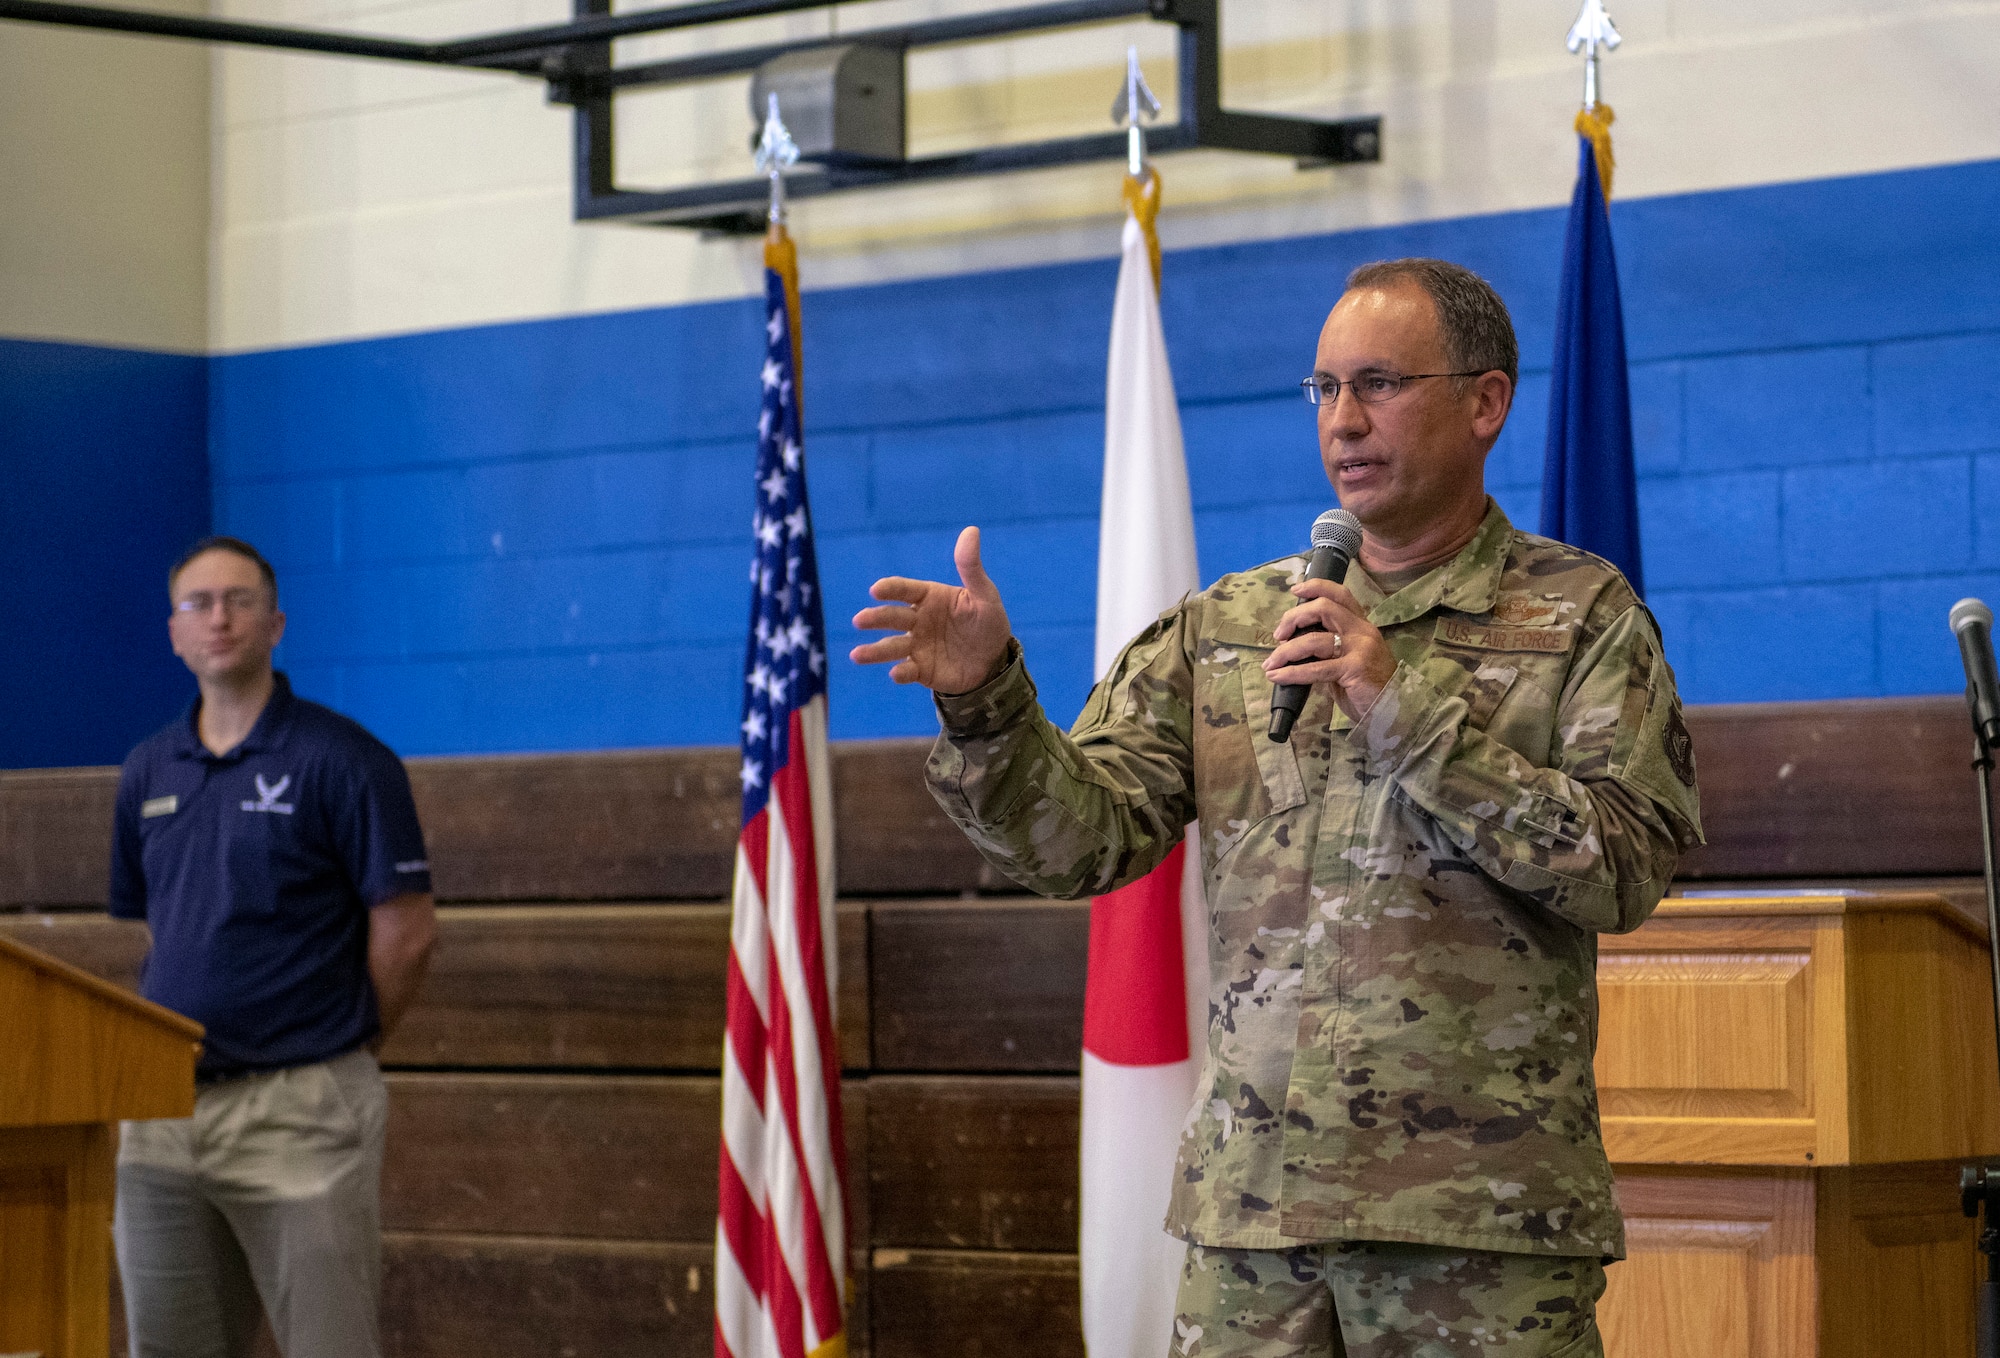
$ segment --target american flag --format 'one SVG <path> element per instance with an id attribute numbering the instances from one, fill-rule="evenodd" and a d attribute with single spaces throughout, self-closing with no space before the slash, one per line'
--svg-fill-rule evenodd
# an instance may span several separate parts
<path id="1" fill-rule="evenodd" d="M 826 744 L 826 641 L 810 523 L 797 389 L 796 288 L 791 241 L 777 234 L 766 246 L 767 343 L 761 379 L 750 637 L 746 655 L 741 754 L 743 820 L 736 861 L 725 1042 L 716 1273 L 716 1352 L 719 1358 L 828 1358 L 844 1352 L 843 1296 L 845 1225 L 838 1052 L 831 1008 L 835 974 L 831 793 Z"/>

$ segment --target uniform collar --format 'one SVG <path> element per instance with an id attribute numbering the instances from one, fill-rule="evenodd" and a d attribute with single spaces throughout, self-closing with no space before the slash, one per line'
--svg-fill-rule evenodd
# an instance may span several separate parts
<path id="1" fill-rule="evenodd" d="M 1368 612 L 1369 620 L 1379 627 L 1410 621 L 1440 606 L 1471 615 L 1489 612 L 1496 600 L 1511 541 L 1512 525 L 1498 504 L 1489 495 L 1486 514 L 1472 540 L 1448 562 L 1417 579 L 1393 595 L 1385 596 L 1356 559 L 1350 566 L 1345 584 Z"/>
<path id="2" fill-rule="evenodd" d="M 274 670 L 272 692 L 251 731 L 237 746 L 220 756 L 207 749 L 200 741 L 197 724 L 201 701 L 199 696 L 190 704 L 178 726 L 176 756 L 213 763 L 234 762 L 247 755 L 282 748 L 289 731 L 296 702 L 286 673 Z"/>

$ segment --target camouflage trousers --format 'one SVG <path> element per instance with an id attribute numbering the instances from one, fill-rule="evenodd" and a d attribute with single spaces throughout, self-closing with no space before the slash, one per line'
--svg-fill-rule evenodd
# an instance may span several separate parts
<path id="1" fill-rule="evenodd" d="M 1309 1245 L 1278 1251 L 1189 1246 L 1179 1286 L 1172 1358 L 1489 1358 L 1603 1358 L 1594 1308 L 1605 1287 L 1605 1270 L 1597 1259 L 1462 1250 L 1433 1246 L 1367 1241 Z"/>

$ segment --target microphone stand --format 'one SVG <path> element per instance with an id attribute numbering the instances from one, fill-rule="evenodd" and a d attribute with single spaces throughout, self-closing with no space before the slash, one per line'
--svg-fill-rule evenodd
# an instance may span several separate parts
<path id="1" fill-rule="evenodd" d="M 1988 1262 L 1977 1303 L 1977 1341 L 1975 1351 L 1979 1358 L 2000 1358 L 2000 1162 L 1967 1165 L 1961 1170 L 1961 1204 L 1964 1215 L 1982 1220 L 1977 1246 Z M 1996 887 L 1995 844 L 1992 810 L 1991 777 L 1994 766 L 1993 751 L 1976 722 L 1972 765 L 1978 784 L 1989 944 L 1994 982 L 1996 1042 L 2000 1044 L 2000 887 Z"/>

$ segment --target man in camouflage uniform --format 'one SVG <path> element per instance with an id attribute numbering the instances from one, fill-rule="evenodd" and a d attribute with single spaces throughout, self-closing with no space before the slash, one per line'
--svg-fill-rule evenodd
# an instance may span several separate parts
<path id="1" fill-rule="evenodd" d="M 1624 1235 L 1600 1134 L 1591 1063 L 1596 1039 L 1595 933 L 1636 929 L 1665 892 L 1680 852 L 1700 840 L 1692 751 L 1655 622 L 1614 567 L 1579 550 L 1516 531 L 1483 490 L 1483 463 L 1505 420 L 1516 380 L 1517 348 L 1503 303 L 1477 275 L 1440 261 L 1406 259 L 1358 269 L 1324 327 L 1309 388 L 1329 479 L 1365 534 L 1343 584 L 1306 580 L 1298 557 L 1228 576 L 1169 610 L 1128 645 L 1066 736 L 1044 718 L 970 528 L 956 552 L 963 586 L 888 578 L 855 623 L 900 632 L 853 653 L 934 690 L 944 729 L 928 767 L 933 793 L 988 859 L 1034 891 L 1070 899 L 1102 894 L 1151 870 L 1198 815 L 1210 918 L 1210 1029 L 1201 1092 L 1183 1137 L 1167 1226 L 1189 1242 L 1173 1348 L 1177 1355 L 1599 1355 L 1594 1306 Z M 1266 737 L 1275 683 L 1314 685 L 1290 743 Z"/>

